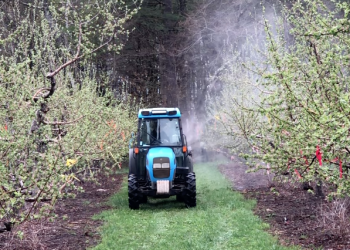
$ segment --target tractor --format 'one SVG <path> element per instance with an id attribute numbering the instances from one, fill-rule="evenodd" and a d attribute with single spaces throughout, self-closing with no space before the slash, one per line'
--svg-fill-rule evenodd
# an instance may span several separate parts
<path id="1" fill-rule="evenodd" d="M 129 164 L 128 187 L 129 209 L 139 209 L 140 203 L 147 203 L 148 197 L 159 198 L 166 198 L 176 195 L 176 200 L 184 202 L 187 207 L 196 207 L 196 177 L 193 171 L 192 152 L 189 150 L 186 139 L 181 126 L 181 114 L 179 108 L 150 108 L 148 109 L 140 109 L 138 113 L 138 127 L 136 136 L 133 136 L 129 151 Z"/>

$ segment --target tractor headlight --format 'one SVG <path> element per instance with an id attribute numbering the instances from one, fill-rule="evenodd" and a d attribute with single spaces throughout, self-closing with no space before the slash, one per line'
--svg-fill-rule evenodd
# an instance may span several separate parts
<path id="1" fill-rule="evenodd" d="M 170 168 L 170 167 L 169 163 L 163 163 L 162 166 L 162 168 Z"/>
<path id="2" fill-rule="evenodd" d="M 154 163 L 153 166 L 153 168 L 158 168 L 158 169 L 162 168 L 162 164 L 160 163 Z"/>
<path id="3" fill-rule="evenodd" d="M 163 164 L 159 163 L 154 163 L 153 166 L 153 168 L 158 169 L 164 168 L 165 169 L 170 168 L 170 167 L 169 163 L 161 163 Z"/>

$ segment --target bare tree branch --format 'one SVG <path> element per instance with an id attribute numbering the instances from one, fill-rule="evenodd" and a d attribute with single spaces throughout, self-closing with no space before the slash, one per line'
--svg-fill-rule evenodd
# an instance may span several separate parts
<path id="1" fill-rule="evenodd" d="M 41 93 L 43 91 L 48 91 L 51 89 L 47 88 L 40 88 L 33 96 L 32 100 L 33 98 L 33 100 L 37 100 L 37 95 Z"/>
<path id="2" fill-rule="evenodd" d="M 19 3 L 25 6 L 32 8 L 34 8 L 42 10 L 44 8 L 42 7 L 37 6 L 33 6 L 30 4 L 26 3 L 22 1 L 19 1 Z"/>
<path id="3" fill-rule="evenodd" d="M 75 120 L 68 122 L 56 122 L 42 121 L 43 124 L 48 125 L 62 125 L 71 124 L 76 122 L 84 117 L 85 116 L 82 116 L 80 117 Z"/>
<path id="4" fill-rule="evenodd" d="M 57 74 L 63 69 L 72 64 L 78 60 L 86 56 L 95 52 L 103 47 L 107 45 L 113 40 L 116 33 L 115 31 L 113 35 L 112 35 L 110 39 L 96 48 L 88 53 L 84 54 L 83 54 L 79 56 L 80 52 L 81 43 L 82 31 L 81 25 L 80 23 L 79 30 L 79 40 L 77 48 L 77 53 L 74 58 L 68 61 L 62 65 L 52 72 L 48 73 L 46 77 L 48 78 L 52 78 Z"/>

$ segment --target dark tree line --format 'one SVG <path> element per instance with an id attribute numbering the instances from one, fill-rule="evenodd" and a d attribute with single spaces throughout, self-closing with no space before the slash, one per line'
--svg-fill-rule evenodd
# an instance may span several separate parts
<path id="1" fill-rule="evenodd" d="M 220 73 L 225 66 L 225 57 L 232 51 L 239 50 L 244 54 L 250 51 L 242 49 L 242 44 L 246 43 L 247 37 L 254 35 L 251 29 L 257 22 L 257 12 L 261 15 L 262 6 L 260 2 L 250 1 L 238 1 L 216 0 L 201 1 L 167 0 L 160 1 L 150 0 L 145 0 L 135 19 L 129 24 L 132 31 L 125 46 L 114 62 L 113 69 L 115 87 L 123 88 L 133 95 L 142 99 L 145 106 L 179 106 L 185 115 L 205 114 L 205 100 L 208 94 L 217 94 L 221 90 Z"/>

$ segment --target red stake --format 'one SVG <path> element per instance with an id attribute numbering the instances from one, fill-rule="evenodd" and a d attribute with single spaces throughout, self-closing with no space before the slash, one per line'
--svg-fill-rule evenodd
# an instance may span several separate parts
<path id="1" fill-rule="evenodd" d="M 322 167 L 322 153 L 320 152 L 320 148 L 317 144 L 316 151 L 316 158 L 318 159 L 320 167 L 321 165 Z"/>
<path id="2" fill-rule="evenodd" d="M 302 179 L 302 177 L 296 168 L 295 170 L 294 170 L 298 178 L 298 179 Z"/>

